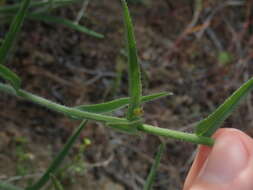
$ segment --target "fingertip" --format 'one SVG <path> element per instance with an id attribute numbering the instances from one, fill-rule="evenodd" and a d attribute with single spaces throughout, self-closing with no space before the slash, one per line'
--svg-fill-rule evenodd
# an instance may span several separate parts
<path id="1" fill-rule="evenodd" d="M 219 138 L 221 136 L 233 136 L 239 138 L 240 138 L 241 141 L 244 145 L 247 150 L 248 153 L 252 155 L 249 155 L 253 157 L 253 148 L 252 150 L 253 143 L 253 139 L 245 133 L 242 131 L 238 129 L 232 128 L 222 128 L 218 130 L 217 131 L 212 137 L 215 139 Z"/>
<path id="2" fill-rule="evenodd" d="M 193 182 L 197 176 L 202 167 L 206 160 L 211 150 L 211 147 L 203 145 L 199 145 L 198 148 L 195 158 L 188 174 L 185 181 L 183 190 L 188 190 L 192 185 Z"/>
<path id="3" fill-rule="evenodd" d="M 184 184 L 184 190 L 196 190 L 202 187 L 210 187 L 212 190 L 216 184 L 209 183 L 208 180 L 218 179 L 217 180 L 223 179 L 230 180 L 236 175 L 228 177 L 230 173 L 233 168 L 240 173 L 239 171 L 243 170 L 244 165 L 246 165 L 241 162 L 246 162 L 246 157 L 253 157 L 253 151 L 251 147 L 253 146 L 253 140 L 247 135 L 241 131 L 237 129 L 226 128 L 222 128 L 217 131 L 212 137 L 217 140 L 212 148 L 205 146 L 199 146 L 198 151 L 192 166 Z M 207 178 L 207 183 L 203 181 L 200 175 L 201 171 L 206 181 Z M 219 177 L 219 175 L 225 175 L 224 178 Z M 209 162 L 209 166 L 210 167 L 205 166 L 208 164 L 205 162 Z M 227 160 L 231 160 L 231 163 L 227 162 Z M 220 167 L 224 167 L 221 171 Z M 209 169 L 204 170 L 204 167 Z M 210 162 L 210 159 L 214 160 Z M 234 152 L 238 152 L 235 154 Z M 211 175 L 209 175 L 211 171 Z M 224 171 L 224 173 L 221 172 Z"/>

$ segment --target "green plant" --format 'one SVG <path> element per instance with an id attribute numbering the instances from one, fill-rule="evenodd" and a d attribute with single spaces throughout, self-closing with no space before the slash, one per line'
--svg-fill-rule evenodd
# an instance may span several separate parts
<path id="1" fill-rule="evenodd" d="M 74 154 L 70 154 L 67 162 L 65 162 L 63 167 L 59 168 L 55 173 L 55 175 L 51 176 L 51 180 L 52 182 L 51 186 L 57 187 L 60 186 L 60 182 L 65 180 L 67 179 L 72 184 L 76 183 L 76 176 L 83 176 L 86 172 L 85 153 L 87 147 L 90 146 L 91 142 L 88 138 L 84 138 L 79 145 L 75 148 L 76 150 Z"/>
<path id="2" fill-rule="evenodd" d="M 152 189 L 152 184 L 154 183 L 157 167 L 158 169 L 161 159 L 161 157 L 163 153 L 165 150 L 165 144 L 162 143 L 159 147 L 158 150 L 157 155 L 156 153 L 155 161 L 150 171 L 147 179 L 143 189 L 145 190 L 149 190 Z"/>
<path id="3" fill-rule="evenodd" d="M 55 9 L 75 3 L 81 2 L 81 0 L 49 0 L 43 1 L 45 0 L 41 0 L 37 1 L 26 1 L 26 5 L 18 2 L 14 4 L 10 5 L 4 5 L 0 6 L 0 18 L 2 22 L 10 22 L 15 15 L 18 10 L 27 9 L 29 9 L 29 13 L 28 11 L 23 11 L 20 13 L 27 14 L 26 18 L 33 20 L 41 21 L 46 23 L 53 24 L 60 24 L 68 27 L 77 31 L 82 32 L 97 38 L 101 38 L 105 37 L 101 34 L 87 28 L 86 27 L 67 19 L 55 16 L 52 15 L 52 11 Z M 15 38 L 15 33 L 11 32 L 8 33 L 10 39 L 14 40 Z M 2 63 L 2 59 L 3 59 L 5 54 L 1 54 L 1 58 L 0 60 Z M 17 24 L 16 29 L 20 29 Z M 23 17 L 19 17 L 17 18 L 22 18 L 23 21 Z M 22 24 L 22 21 L 21 22 L 18 24 Z M 29 3 L 29 8 L 28 6 Z"/>
<path id="4" fill-rule="evenodd" d="M 0 75 L 11 85 L 0 83 L 0 91 L 22 98 L 45 107 L 49 109 L 63 114 L 74 119 L 83 120 L 80 125 L 67 142 L 63 148 L 46 171 L 39 180 L 32 185 L 27 187 L 26 190 L 36 190 L 41 189 L 51 178 L 59 190 L 61 187 L 54 176 L 63 160 L 68 153 L 73 144 L 86 124 L 86 120 L 94 120 L 102 123 L 106 126 L 113 128 L 125 133 L 136 134 L 142 132 L 165 137 L 172 138 L 197 144 L 202 144 L 212 146 L 215 141 L 210 137 L 222 123 L 234 110 L 242 99 L 250 92 L 253 87 L 253 78 L 246 82 L 237 90 L 222 104 L 212 113 L 206 118 L 200 121 L 197 125 L 195 134 L 187 133 L 162 128 L 142 123 L 143 112 L 142 105 L 144 102 L 171 95 L 171 93 L 159 93 L 146 96 L 142 96 L 141 74 L 140 69 L 140 63 L 137 55 L 137 51 L 133 27 L 126 1 L 122 0 L 125 24 L 126 36 L 128 51 L 129 93 L 130 97 L 115 100 L 93 105 L 84 105 L 76 107 L 67 107 L 38 96 L 21 89 L 21 79 L 3 64 L 6 60 L 7 55 L 14 43 L 14 40 L 21 26 L 29 7 L 30 0 L 23 0 L 22 5 L 14 7 L 19 10 L 11 25 L 10 29 L 0 49 L 0 53 L 2 61 L 0 66 Z M 163 146 L 161 146 L 156 157 L 156 162 L 152 168 L 146 184 L 145 189 L 150 189 L 154 180 L 154 175 L 160 161 Z M 122 118 L 108 115 L 108 112 L 112 112 L 125 106 L 128 106 L 126 117 Z M 21 188 L 5 183 L 0 183 L 0 187 L 9 190 L 18 190 Z M 12 12 L 15 9 L 12 7 L 8 11 Z M 31 6 L 35 6 L 33 3 Z"/>

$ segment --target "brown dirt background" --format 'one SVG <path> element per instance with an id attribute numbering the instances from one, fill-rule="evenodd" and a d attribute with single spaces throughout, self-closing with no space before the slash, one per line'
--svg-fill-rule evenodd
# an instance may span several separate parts
<path id="1" fill-rule="evenodd" d="M 130 8 L 134 23 L 139 54 L 145 76 L 144 89 L 145 94 L 163 91 L 174 92 L 172 96 L 148 103 L 144 105 L 146 123 L 170 129 L 192 132 L 197 121 L 206 116 L 220 104 L 228 96 L 245 81 L 251 77 L 253 71 L 252 62 L 253 26 L 252 1 L 217 1 L 209 0 L 203 1 L 203 7 L 198 20 L 192 27 L 188 27 L 193 18 L 194 0 L 150 0 L 147 4 L 131 3 Z M 16 49 L 8 65 L 22 77 L 24 89 L 57 102 L 70 106 L 103 102 L 114 98 L 127 96 L 127 72 L 123 70 L 119 88 L 115 87 L 119 67 L 127 63 L 124 54 L 124 35 L 122 17 L 122 10 L 118 0 L 94 0 L 89 3 L 86 12 L 86 17 L 81 20 L 81 24 L 105 35 L 104 39 L 98 39 L 72 30 L 60 25 L 51 25 L 36 21 L 27 21 L 20 36 Z M 25 185 L 38 177 L 46 168 L 52 159 L 60 149 L 78 123 L 60 115 L 29 102 L 1 93 L 0 100 L 1 109 L 0 114 L 0 180 L 6 180 L 19 185 Z M 113 190 L 132 189 L 142 189 L 143 184 L 153 160 L 154 155 L 161 139 L 152 135 L 130 136 L 104 127 L 98 123 L 90 122 L 81 137 L 91 139 L 91 145 L 87 147 L 83 155 L 84 169 L 78 172 L 67 171 L 59 178 L 66 190 L 97 189 Z M 196 146 L 189 143 L 166 139 L 166 151 L 162 159 L 154 189 L 164 189 L 177 190 L 182 188 L 183 181 L 192 162 Z M 252 123 L 253 108 L 250 95 L 222 126 L 238 128 L 253 136 Z M 53 14 L 74 20 L 81 5 L 77 4 L 66 8 L 57 9 Z M 66 164 L 71 163 L 76 156 L 81 143 L 81 138 L 67 159 Z M 233 57 L 225 63 L 219 59 L 220 52 L 227 52 Z M 29 158 L 22 161 L 18 155 L 18 150 L 21 146 L 24 153 L 28 154 Z M 19 166 L 25 168 L 25 174 L 21 175 L 16 171 Z M 1 38 L 7 30 L 7 26 L 1 31 Z M 26 139 L 27 143 L 22 144 L 18 139 Z M 48 185 L 45 189 L 53 189 Z"/>

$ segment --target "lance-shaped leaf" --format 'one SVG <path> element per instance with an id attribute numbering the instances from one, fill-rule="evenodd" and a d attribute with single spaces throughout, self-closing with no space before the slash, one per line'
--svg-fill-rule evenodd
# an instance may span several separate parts
<path id="1" fill-rule="evenodd" d="M 156 173 L 160 163 L 161 159 L 161 157 L 163 153 L 165 150 L 165 144 L 161 144 L 158 149 L 158 151 L 156 155 L 154 164 L 153 164 L 148 176 L 147 180 L 146 181 L 143 189 L 146 190 L 151 190 L 152 188 L 152 186 L 154 182 Z"/>
<path id="2" fill-rule="evenodd" d="M 105 125 L 114 129 L 123 133 L 125 133 L 133 135 L 138 135 L 138 129 L 134 126 L 138 126 L 141 125 L 142 121 L 139 119 L 140 120 L 136 120 L 129 122 L 106 122 Z"/>
<path id="3" fill-rule="evenodd" d="M 134 30 L 132 22 L 127 4 L 125 0 L 121 0 L 123 5 L 123 9 L 125 25 L 126 37 L 128 52 L 128 73 L 129 89 L 130 103 L 128 111 L 127 118 L 130 120 L 134 120 L 139 118 L 135 114 L 135 110 L 140 108 L 141 102 L 142 89 L 141 78 L 140 66 L 137 53 L 136 43 L 134 35 Z"/>
<path id="4" fill-rule="evenodd" d="M 70 28 L 80 32 L 85 33 L 94 37 L 98 38 L 102 38 L 104 37 L 103 35 L 89 29 L 85 27 L 75 23 L 69 20 L 62 18 L 40 13 L 41 14 L 29 14 L 27 18 L 34 19 L 49 23 L 61 24 L 66 26 Z"/>
<path id="5" fill-rule="evenodd" d="M 196 129 L 196 134 L 199 136 L 211 136 L 220 126 L 225 119 L 233 112 L 240 102 L 253 88 L 253 78 L 252 78 L 246 82 L 238 89 L 228 98 L 226 99 L 224 103 L 220 105 L 217 109 L 206 118 L 202 120 L 197 124 Z"/>
<path id="6" fill-rule="evenodd" d="M 16 39 L 17 35 L 21 29 L 22 25 L 28 9 L 29 7 L 30 0 L 23 0 L 22 3 L 22 4 L 19 9 L 11 24 L 10 28 L 8 32 L 0 49 L 0 64 L 6 63 L 5 62 L 10 51 Z"/>
<path id="7" fill-rule="evenodd" d="M 13 87 L 17 90 L 20 88 L 21 84 L 21 79 L 13 72 L 3 65 L 0 64 L 0 76 L 2 77 L 6 80 L 10 82 Z"/>
<path id="8" fill-rule="evenodd" d="M 130 103 L 130 98 L 128 97 L 124 98 L 121 98 L 107 102 L 101 103 L 100 104 L 84 105 L 73 107 L 80 110 L 95 113 L 105 113 L 112 112 L 116 110 L 120 109 L 126 106 Z M 162 92 L 161 93 L 157 93 L 141 97 L 141 103 L 152 101 L 156 99 L 157 99 L 171 95 L 172 95 L 172 93 Z"/>
<path id="9" fill-rule="evenodd" d="M 0 190 L 23 190 L 23 189 L 18 187 L 11 184 L 9 184 L 5 182 L 0 181 Z"/>
<path id="10" fill-rule="evenodd" d="M 31 186 L 26 188 L 25 190 L 38 190 L 42 188 L 48 181 L 50 178 L 56 171 L 59 167 L 66 156 L 69 152 L 70 149 L 79 136 L 81 132 L 86 125 L 87 121 L 84 120 L 79 126 L 77 129 L 68 140 L 61 151 L 58 154 L 46 171 L 43 175 L 35 184 Z"/>

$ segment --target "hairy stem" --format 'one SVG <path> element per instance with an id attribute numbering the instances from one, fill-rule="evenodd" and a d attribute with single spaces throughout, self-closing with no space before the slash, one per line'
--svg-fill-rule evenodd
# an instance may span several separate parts
<path id="1" fill-rule="evenodd" d="M 179 131 L 162 128 L 157 127 L 150 125 L 144 124 L 140 126 L 137 128 L 141 131 L 151 134 L 160 136 L 167 137 L 184 141 L 190 142 L 196 144 L 202 144 L 206 145 L 211 146 L 214 144 L 214 140 L 213 139 L 208 137 L 198 136 L 194 134 L 182 132 Z"/>
<path id="2" fill-rule="evenodd" d="M 0 91 L 2 91 L 15 96 L 23 98 L 27 100 L 45 107 L 49 109 L 66 115 L 72 117 L 74 117 L 82 119 L 87 119 L 99 121 L 105 123 L 107 122 L 112 123 L 112 122 L 117 123 L 127 123 L 128 121 L 127 119 L 110 116 L 82 111 L 62 105 L 56 103 L 28 92 L 27 92 L 23 90 L 19 90 L 17 94 L 15 90 L 13 87 L 2 83 L 0 83 Z M 138 130 L 144 132 L 155 135 L 167 137 L 171 138 L 185 141 L 197 144 L 202 144 L 206 145 L 211 146 L 214 144 L 214 140 L 210 138 L 198 136 L 194 134 L 186 133 L 178 131 L 167 129 L 145 124 L 138 126 Z"/>

